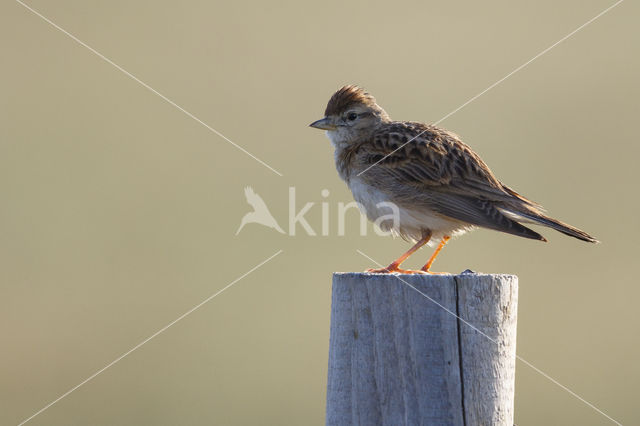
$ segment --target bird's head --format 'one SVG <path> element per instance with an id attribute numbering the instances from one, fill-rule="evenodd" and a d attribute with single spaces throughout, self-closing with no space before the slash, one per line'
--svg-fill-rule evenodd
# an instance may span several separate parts
<path id="1" fill-rule="evenodd" d="M 379 125 L 390 120 L 388 115 L 376 102 L 375 98 L 360 87 L 353 85 L 349 85 L 341 88 L 333 94 L 328 103 L 325 112 L 325 117 L 310 124 L 311 127 L 327 131 L 327 135 L 334 145 L 339 146 L 357 142 L 371 135 Z"/>

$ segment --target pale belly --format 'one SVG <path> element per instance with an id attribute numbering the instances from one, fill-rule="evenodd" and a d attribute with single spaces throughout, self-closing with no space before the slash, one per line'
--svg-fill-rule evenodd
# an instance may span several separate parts
<path id="1" fill-rule="evenodd" d="M 430 230 L 433 234 L 430 243 L 438 242 L 442 237 L 459 235 L 473 228 L 465 223 L 445 217 L 427 209 L 413 209 L 394 204 L 388 196 L 374 187 L 365 183 L 360 179 L 356 177 L 349 180 L 348 185 L 352 192 L 354 197 L 360 208 L 367 217 L 384 231 L 391 231 L 394 235 L 398 235 L 405 239 L 417 241 L 422 237 L 423 231 Z"/>

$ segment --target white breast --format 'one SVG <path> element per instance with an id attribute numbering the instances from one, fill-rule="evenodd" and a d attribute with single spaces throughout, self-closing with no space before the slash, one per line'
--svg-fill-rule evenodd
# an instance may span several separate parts
<path id="1" fill-rule="evenodd" d="M 462 222 L 442 216 L 428 209 L 415 209 L 403 207 L 394 203 L 385 193 L 366 183 L 360 178 L 353 176 L 347 183 L 353 194 L 354 198 L 359 204 L 362 211 L 373 222 L 384 216 L 395 214 L 397 217 L 397 221 L 385 220 L 377 224 L 385 231 L 389 231 L 404 238 L 416 241 L 422 237 L 423 230 L 428 229 L 433 232 L 432 243 L 437 242 L 445 235 L 452 236 L 461 234 L 472 228 Z M 397 208 L 391 207 L 388 203 L 392 204 Z"/>

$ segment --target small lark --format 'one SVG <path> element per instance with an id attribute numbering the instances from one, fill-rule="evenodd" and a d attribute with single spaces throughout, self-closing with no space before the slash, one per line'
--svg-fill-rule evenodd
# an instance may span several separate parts
<path id="1" fill-rule="evenodd" d="M 499 181 L 480 157 L 455 134 L 435 126 L 416 122 L 392 121 L 389 116 L 376 102 L 374 97 L 357 86 L 349 85 L 340 89 L 329 99 L 324 118 L 314 122 L 309 126 L 327 131 L 327 135 L 335 149 L 335 162 L 340 176 L 346 183 L 369 219 L 379 224 L 381 228 L 409 240 L 415 241 L 415 245 L 386 268 L 367 270 L 378 273 L 428 273 L 438 253 L 452 236 L 459 235 L 476 227 L 483 227 L 537 240 L 546 241 L 543 236 L 521 224 L 521 222 L 543 225 L 584 241 L 594 243 L 598 241 L 579 229 L 545 215 L 541 206 L 527 199 Z M 400 264 L 416 251 L 432 240 L 441 241 L 430 259 L 419 271 L 403 270 L 399 268 Z M 381 220 L 393 213 L 390 203 L 397 207 L 397 221 Z"/>

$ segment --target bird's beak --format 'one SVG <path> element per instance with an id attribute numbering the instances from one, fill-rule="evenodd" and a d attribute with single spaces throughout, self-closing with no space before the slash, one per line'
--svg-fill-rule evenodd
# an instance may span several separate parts
<path id="1" fill-rule="evenodd" d="M 330 118 L 326 117 L 324 118 L 316 121 L 310 124 L 309 126 L 315 128 L 323 130 L 335 130 L 336 126 L 331 122 Z"/>

